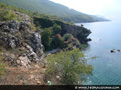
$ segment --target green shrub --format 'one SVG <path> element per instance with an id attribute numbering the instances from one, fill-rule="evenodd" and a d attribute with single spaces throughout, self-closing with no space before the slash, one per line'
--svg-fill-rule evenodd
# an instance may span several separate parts
<path id="1" fill-rule="evenodd" d="M 17 17 L 15 13 L 9 10 L 4 10 L 0 9 L 0 20 L 3 21 L 4 21 L 17 20 Z"/>
<path id="2" fill-rule="evenodd" d="M 61 32 L 61 26 L 56 24 L 54 24 L 53 27 L 53 33 L 56 34 L 60 34 Z"/>
<path id="3" fill-rule="evenodd" d="M 80 46 L 81 45 L 79 41 L 78 40 L 78 39 L 75 40 L 76 42 L 75 41 L 76 45 Z"/>
<path id="4" fill-rule="evenodd" d="M 66 33 L 68 34 L 64 34 L 63 38 L 65 42 L 66 41 L 70 39 L 73 39 L 74 38 L 72 34 Z"/>
<path id="5" fill-rule="evenodd" d="M 42 42 L 43 46 L 44 44 L 45 51 L 50 50 L 51 50 L 51 46 L 52 38 L 51 39 L 52 32 L 52 28 L 45 28 L 43 33 L 42 34 L 42 40 L 41 38 Z"/>
<path id="6" fill-rule="evenodd" d="M 51 80 L 51 78 L 55 78 L 56 76 L 60 76 L 61 80 L 60 81 L 61 84 L 68 85 L 78 84 L 82 84 L 83 81 L 86 81 L 88 75 L 92 75 L 93 66 L 91 65 L 87 65 L 87 59 L 86 61 L 85 56 L 81 51 L 80 53 L 79 49 L 73 49 L 75 50 L 65 52 L 61 51 L 60 53 L 54 54 L 51 55 L 47 57 L 48 65 L 47 69 L 46 74 L 48 78 L 48 80 Z"/>
<path id="7" fill-rule="evenodd" d="M 51 44 L 53 48 L 63 48 L 64 46 L 64 40 L 62 38 L 58 38 L 56 35 L 55 38 L 54 36 Z"/>

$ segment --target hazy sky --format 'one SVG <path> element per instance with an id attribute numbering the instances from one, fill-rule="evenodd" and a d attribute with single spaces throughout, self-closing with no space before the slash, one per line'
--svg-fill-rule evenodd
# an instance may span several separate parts
<path id="1" fill-rule="evenodd" d="M 71 8 L 84 13 L 95 15 L 100 15 L 105 17 L 109 19 L 115 20 L 116 19 L 120 19 L 121 21 L 120 15 L 121 17 L 121 0 L 49 0 L 51 1 L 62 4 L 70 8 L 71 10 Z"/>

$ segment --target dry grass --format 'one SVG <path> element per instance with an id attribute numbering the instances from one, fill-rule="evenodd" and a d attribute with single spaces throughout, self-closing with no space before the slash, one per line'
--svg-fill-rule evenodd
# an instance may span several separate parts
<path id="1" fill-rule="evenodd" d="M 41 67 L 39 64 L 32 64 L 30 68 L 20 67 L 16 67 L 8 66 L 4 69 L 6 69 L 6 74 L 5 75 L 1 77 L 0 82 L 1 80 L 0 85 L 35 85 L 39 84 L 40 85 L 44 85 L 45 84 L 43 80 L 44 72 L 45 74 L 46 69 Z"/>

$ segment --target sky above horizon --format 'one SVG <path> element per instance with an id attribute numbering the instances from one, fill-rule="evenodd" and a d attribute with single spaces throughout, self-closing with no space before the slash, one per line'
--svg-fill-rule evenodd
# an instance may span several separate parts
<path id="1" fill-rule="evenodd" d="M 54 2 L 57 3 L 62 4 L 66 6 L 70 9 L 74 9 L 80 12 L 82 12 L 88 14 L 97 15 L 104 16 L 106 18 L 113 20 L 118 20 L 120 19 L 121 21 L 120 15 L 121 17 L 121 0 L 49 0 Z"/>

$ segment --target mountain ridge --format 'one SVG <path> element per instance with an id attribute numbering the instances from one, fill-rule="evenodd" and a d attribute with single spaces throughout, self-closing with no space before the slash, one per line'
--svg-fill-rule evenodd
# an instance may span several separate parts
<path id="1" fill-rule="evenodd" d="M 79 12 L 73 9 L 70 10 L 69 8 L 63 5 L 56 3 L 53 2 L 48 0 L 33 0 L 35 1 L 31 0 L 8 0 L 10 1 L 6 0 L 0 0 L 1 3 L 3 3 L 14 6 L 20 8 L 29 10 L 34 12 L 38 12 L 44 14 L 56 16 L 60 18 L 65 21 L 72 22 L 77 22 L 75 23 L 80 22 L 78 23 L 83 22 L 89 22 L 104 21 L 108 19 L 106 19 L 94 16 L 93 14 L 93 16 L 91 15 L 85 14 L 81 12 Z"/>

